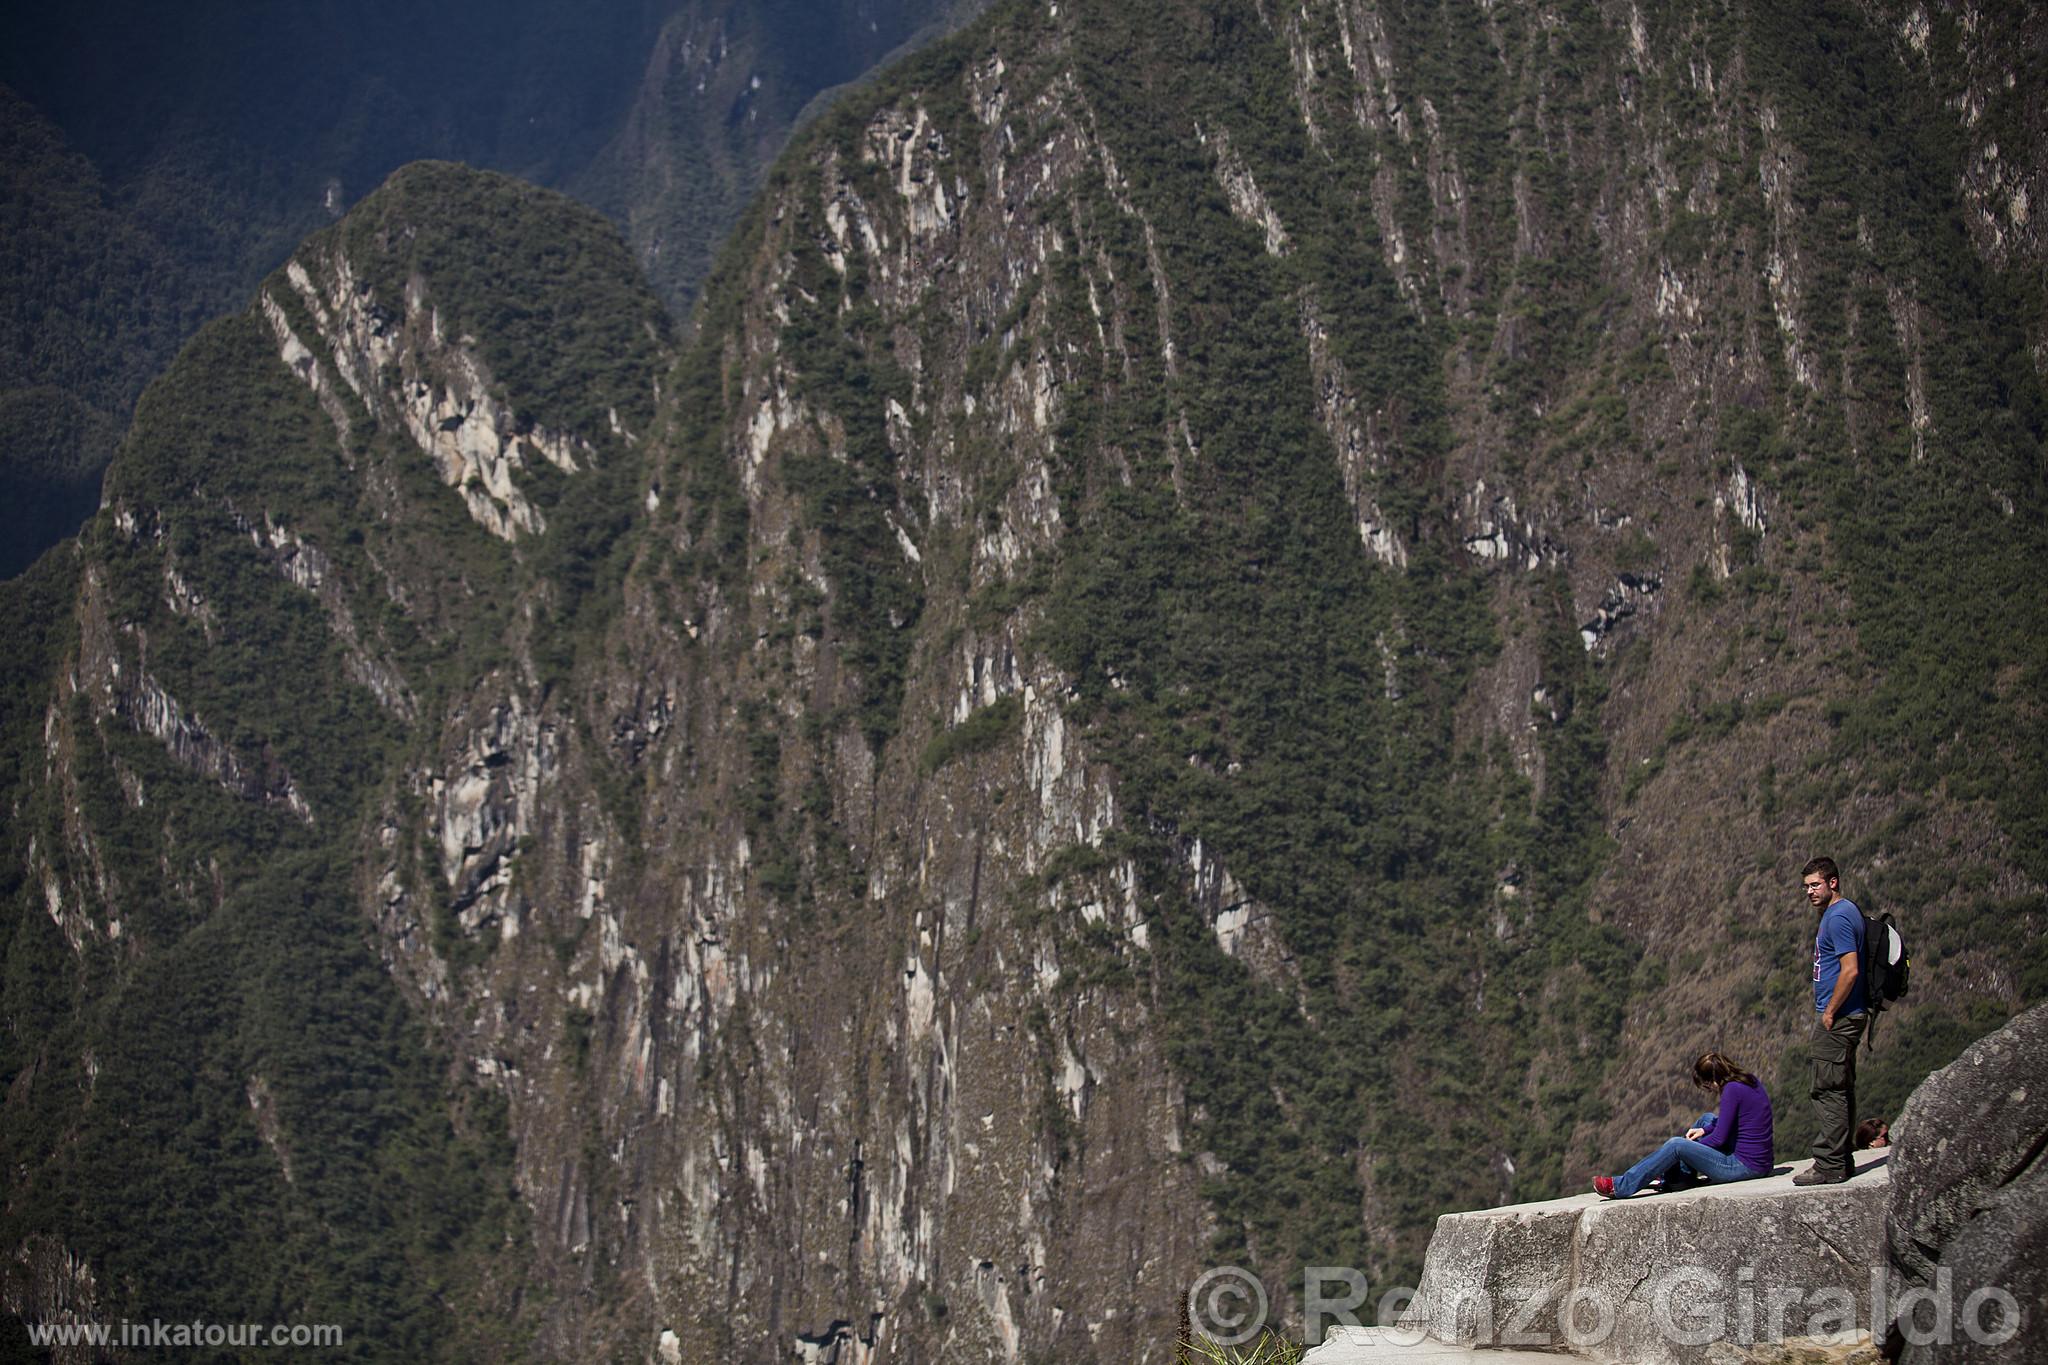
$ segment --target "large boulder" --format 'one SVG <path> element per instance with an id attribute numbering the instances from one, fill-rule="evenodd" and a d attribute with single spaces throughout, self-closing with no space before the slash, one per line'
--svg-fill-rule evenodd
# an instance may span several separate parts
<path id="1" fill-rule="evenodd" d="M 1975 1044 L 1914 1091 L 1896 1125 L 1891 1191 L 1886 1217 L 1887 1254 L 1892 1273 L 1893 1324 L 1886 1343 L 1887 1357 L 1914 1365 L 1924 1362 L 2036 1362 L 2048 1360 L 2048 1324 L 2039 1320 L 2048 1301 L 2048 1004 L 2030 1010 Z"/>

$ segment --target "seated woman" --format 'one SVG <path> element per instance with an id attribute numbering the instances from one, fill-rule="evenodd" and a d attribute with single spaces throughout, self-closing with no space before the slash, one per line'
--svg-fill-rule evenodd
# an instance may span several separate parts
<path id="1" fill-rule="evenodd" d="M 1718 1092 L 1717 1111 L 1707 1114 L 1682 1137 L 1674 1137 L 1618 1177 L 1599 1176 L 1593 1180 L 1595 1191 L 1604 1198 L 1629 1198 L 1655 1179 L 1679 1184 L 1688 1176 L 1718 1184 L 1768 1175 L 1773 1168 L 1774 1137 L 1771 1101 L 1758 1078 L 1715 1051 L 1699 1056 L 1692 1071 L 1695 1085 Z"/>

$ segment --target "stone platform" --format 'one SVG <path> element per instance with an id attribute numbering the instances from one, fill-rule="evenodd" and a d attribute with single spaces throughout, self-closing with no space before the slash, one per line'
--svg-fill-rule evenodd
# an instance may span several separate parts
<path id="1" fill-rule="evenodd" d="M 1303 1365 L 1454 1365 L 1562 1365 L 1558 1353 L 1531 1350 L 1491 1349 L 1447 1345 L 1403 1330 L 1372 1327 L 1344 1328 L 1332 1328 L 1324 1343 L 1306 1354 Z"/>
<path id="2" fill-rule="evenodd" d="M 1833 1186 L 1796 1187 L 1791 1179 L 1811 1163 L 1782 1166 L 1769 1178 L 1610 1201 L 1588 1194 L 1538 1203 L 1443 1215 L 1436 1224 L 1415 1303 L 1393 1329 L 1334 1329 L 1303 1365 L 1447 1365 L 1453 1361 L 1484 1361 L 1488 1365 L 1558 1365 L 1560 1352 L 1589 1361 L 1634 1365 L 1710 1365 L 1747 1356 L 1729 1347 L 1802 1339 L 1848 1340 L 1871 1326 L 1873 1290 L 1881 1292 L 1889 1171 L 1885 1152 L 1861 1152 L 1856 1177 Z"/>

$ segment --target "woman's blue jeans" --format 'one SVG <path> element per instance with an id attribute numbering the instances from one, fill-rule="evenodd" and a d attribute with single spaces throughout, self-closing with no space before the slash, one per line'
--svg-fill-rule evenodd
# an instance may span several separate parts
<path id="1" fill-rule="evenodd" d="M 1669 1139 L 1659 1148 L 1615 1179 L 1614 1192 L 1616 1198 L 1625 1198 L 1636 1194 L 1650 1181 L 1665 1176 L 1682 1164 L 1712 1183 L 1726 1183 L 1754 1178 L 1763 1173 L 1754 1171 L 1734 1156 L 1681 1136 Z"/>

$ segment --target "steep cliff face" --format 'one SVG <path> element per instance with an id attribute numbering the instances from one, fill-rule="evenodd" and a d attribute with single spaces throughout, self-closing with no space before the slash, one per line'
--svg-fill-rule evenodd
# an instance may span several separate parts
<path id="1" fill-rule="evenodd" d="M 420 166 L 394 181 L 362 215 L 309 243 L 244 312 L 207 328 L 144 400 L 90 532 L 9 587 L 9 885 L 23 909 L 7 937 L 9 1246 L 23 1251 L 4 1288 L 9 1309 L 34 1321 L 68 1310 L 89 1317 L 163 1297 L 214 1320 L 326 1308 L 354 1321 L 361 1355 L 463 1356 L 515 1349 L 533 1329 L 512 1313 L 524 1276 L 493 1268 L 526 1239 L 503 1096 L 477 1081 L 453 995 L 475 934 L 517 920 L 507 881 L 536 829 L 602 824 L 568 803 L 536 809 L 574 750 L 536 710 L 574 651 L 573 621 L 606 615 L 586 598 L 618 582 L 603 553 L 638 489 L 636 446 L 655 421 L 657 376 L 670 357 L 666 317 L 604 221 L 554 195 L 459 168 Z"/>
<path id="2" fill-rule="evenodd" d="M 1963 80 L 2003 120 L 2038 93 L 2000 87 L 1996 15 L 1829 11 L 1793 28 L 1768 13 L 1541 5 L 1441 10 L 1334 0 L 1289 11 L 1239 4 L 1009 6 L 825 116 L 778 167 L 678 347 L 616 237 L 563 201 L 492 176 L 416 166 L 301 251 L 150 394 L 88 536 L 9 589 L 12 937 L 8 940 L 10 1309 L 146 1312 L 163 1282 L 227 1317 L 354 1315 L 365 1348 L 701 1360 L 1166 1359 L 1180 1291 L 1206 1263 L 1255 1265 L 1282 1305 L 1302 1263 L 1409 1276 L 1442 1208 L 1552 1193 L 1676 1116 L 1680 1057 L 1717 1045 L 1770 1071 L 1802 1034 L 1806 913 L 1786 892 L 1816 846 L 1913 925 L 1928 994 L 1871 1073 L 1879 1101 L 1971 1028 L 2048 989 L 2042 946 L 2043 666 L 2040 297 L 1971 225 L 1970 122 L 1943 104 Z M 216 1225 L 250 1241 L 178 1262 L 140 1224 L 236 1178 Z M 173 1154 L 132 1209 L 101 1206 L 151 1140 Z"/>

